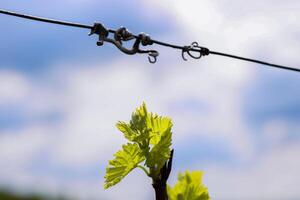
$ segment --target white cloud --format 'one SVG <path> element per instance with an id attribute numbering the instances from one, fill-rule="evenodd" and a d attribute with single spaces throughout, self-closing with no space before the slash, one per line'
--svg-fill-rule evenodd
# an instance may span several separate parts
<path id="1" fill-rule="evenodd" d="M 30 89 L 29 86 L 28 80 L 25 79 L 24 75 L 12 72 L 13 71 L 4 70 L 0 70 L 0 107 L 2 104 L 13 103 L 21 103 L 25 100 Z"/>
<path id="2" fill-rule="evenodd" d="M 295 199 L 299 197 L 300 193 L 298 187 L 300 183 L 298 178 L 300 174 L 299 175 L 300 160 L 298 159 L 300 155 L 300 150 L 299 145 L 292 145 L 284 147 L 278 148 L 261 155 L 255 162 L 242 167 L 230 166 L 232 167 L 208 166 L 206 168 L 205 181 L 210 190 L 211 195 L 216 199 Z"/>
<path id="3" fill-rule="evenodd" d="M 1 139 L 0 142 L 1 149 L 0 154 L 0 160 L 1 166 L 14 167 L 21 166 L 25 166 L 31 162 L 35 155 L 39 153 L 45 144 L 47 144 L 47 139 L 49 142 L 49 135 L 46 127 L 29 127 L 31 128 L 19 131 L 10 131 L 2 132 L 0 136 Z"/>

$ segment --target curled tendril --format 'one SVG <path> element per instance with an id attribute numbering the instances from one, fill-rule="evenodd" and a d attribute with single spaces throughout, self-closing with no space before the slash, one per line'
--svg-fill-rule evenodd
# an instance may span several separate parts
<path id="1" fill-rule="evenodd" d="M 185 53 L 186 53 L 192 58 L 196 59 L 200 59 L 201 57 L 209 54 L 209 50 L 206 48 L 199 46 L 200 45 L 196 42 L 193 42 L 192 44 L 188 46 L 184 46 L 182 50 L 182 56 L 183 60 L 187 61 L 186 56 L 185 58 Z"/>
<path id="2" fill-rule="evenodd" d="M 190 55 L 189 56 L 195 59 L 200 59 L 202 56 L 201 49 L 202 49 L 197 42 L 193 42 L 191 45 L 191 49 L 188 51 L 186 52 Z M 191 53 L 191 51 L 192 49 L 198 50 L 200 51 L 196 53 L 199 55 L 195 55 Z"/>
<path id="3" fill-rule="evenodd" d="M 182 50 L 182 58 L 184 61 L 188 61 L 187 60 L 185 57 L 185 51 L 186 53 L 189 49 L 189 46 L 184 46 Z"/>
<path id="4" fill-rule="evenodd" d="M 182 56 L 183 60 L 187 61 L 186 56 L 185 58 L 185 53 L 186 53 L 191 57 L 195 59 L 200 59 L 202 56 L 201 49 L 202 49 L 197 42 L 193 42 L 192 44 L 188 46 L 184 46 L 184 48 L 182 50 Z M 191 53 L 192 51 L 197 53 L 197 55 L 195 55 Z"/>
<path id="5" fill-rule="evenodd" d="M 159 53 L 158 52 L 154 50 L 150 50 L 148 53 L 148 61 L 152 64 L 156 63 L 157 59 L 157 58 L 159 55 Z"/>

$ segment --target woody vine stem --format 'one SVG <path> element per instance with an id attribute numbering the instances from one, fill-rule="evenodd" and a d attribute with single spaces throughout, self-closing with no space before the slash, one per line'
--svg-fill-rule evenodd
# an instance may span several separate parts
<path id="1" fill-rule="evenodd" d="M 168 200 L 167 187 L 167 181 L 171 172 L 172 166 L 173 157 L 174 149 L 171 152 L 169 160 L 165 163 L 163 167 L 160 171 L 160 175 L 158 179 L 153 179 L 153 184 L 152 184 L 155 191 L 156 199 L 157 200 Z"/>

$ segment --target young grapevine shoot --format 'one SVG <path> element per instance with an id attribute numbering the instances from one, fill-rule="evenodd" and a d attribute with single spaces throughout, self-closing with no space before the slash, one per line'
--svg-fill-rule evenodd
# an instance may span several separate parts
<path id="1" fill-rule="evenodd" d="M 117 184 L 128 174 L 135 168 L 141 168 L 152 180 L 156 195 L 156 200 L 209 200 L 208 189 L 201 184 L 202 172 L 187 172 L 178 176 L 178 183 L 173 188 L 166 185 L 167 180 L 171 171 L 173 150 L 171 149 L 172 139 L 172 120 L 167 117 L 158 116 L 158 115 L 147 111 L 146 104 L 144 103 L 132 113 L 131 119 L 128 123 L 119 121 L 116 126 L 124 135 L 128 142 L 127 144 L 123 145 L 121 150 L 114 154 L 114 159 L 109 161 L 109 165 L 106 169 L 105 181 L 104 188 L 106 189 Z"/>

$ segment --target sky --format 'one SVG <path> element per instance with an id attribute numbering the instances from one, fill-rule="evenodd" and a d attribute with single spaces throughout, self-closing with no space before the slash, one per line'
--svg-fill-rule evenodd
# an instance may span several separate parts
<path id="1" fill-rule="evenodd" d="M 272 199 L 291 200 L 300 198 L 300 171 L 300 91 L 300 77 L 297 73 L 211 55 L 198 60 L 183 61 L 180 51 L 157 46 L 148 47 L 160 51 L 157 64 L 149 64 L 146 55 L 127 56 L 108 43 L 98 48 L 96 36 L 88 36 L 88 30 L 40 23 L 0 15 L 1 32 L 0 49 L 0 186 L 23 192 L 40 192 L 56 195 L 66 195 L 74 199 L 92 200 L 96 199 L 111 200 L 124 198 L 134 200 L 155 199 L 150 180 L 139 170 L 135 170 L 116 186 L 108 190 L 103 189 L 105 170 L 108 161 L 125 140 L 115 127 L 117 121 L 128 121 L 133 110 L 145 101 L 150 111 L 173 118 L 173 131 L 174 165 L 169 184 L 175 184 L 177 173 L 187 170 L 201 170 L 205 171 L 204 182 L 214 200 L 263 200 Z M 299 32 L 300 2 L 296 0 L 281 1 L 277 0 L 254 1 L 211 0 L 172 1 L 168 0 L 136 1 L 105 0 L 45 1 L 29 0 L 25 2 L 12 0 L 1 2 L 1 8 L 28 14 L 87 24 L 100 22 L 113 29 L 124 26 L 135 33 L 145 32 L 155 39 L 182 45 L 188 45 L 195 41 L 211 50 L 234 54 L 289 66 L 300 68 L 299 52 L 300 48 Z"/>

